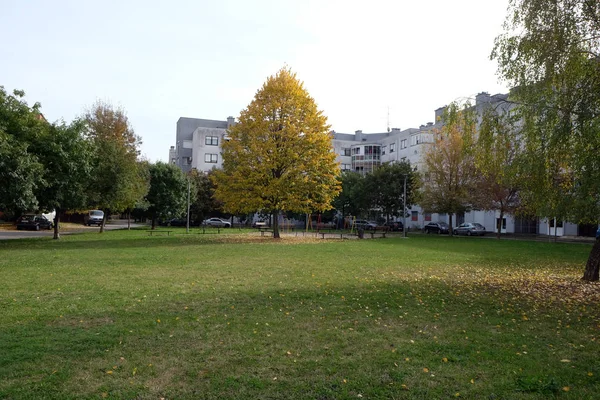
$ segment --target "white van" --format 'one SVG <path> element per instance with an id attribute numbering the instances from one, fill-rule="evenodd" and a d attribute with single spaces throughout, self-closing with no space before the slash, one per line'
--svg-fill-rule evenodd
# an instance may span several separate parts
<path id="1" fill-rule="evenodd" d="M 104 218 L 104 212 L 100 210 L 90 210 L 86 216 L 84 218 L 84 224 L 88 226 L 95 225 L 101 226 L 99 225 L 101 225 Z"/>

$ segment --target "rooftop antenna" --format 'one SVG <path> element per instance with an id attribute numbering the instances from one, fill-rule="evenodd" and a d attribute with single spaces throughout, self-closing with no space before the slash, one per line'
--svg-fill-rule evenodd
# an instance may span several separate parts
<path id="1" fill-rule="evenodd" d="M 391 129 L 390 128 L 390 121 L 389 106 L 387 108 L 387 132 L 389 133 Z"/>

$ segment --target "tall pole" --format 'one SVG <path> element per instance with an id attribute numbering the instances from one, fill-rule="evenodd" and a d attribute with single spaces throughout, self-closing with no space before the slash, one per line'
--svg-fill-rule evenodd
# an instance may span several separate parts
<path id="1" fill-rule="evenodd" d="M 188 175 L 187 184 L 188 184 L 187 187 L 188 191 L 187 196 L 187 214 L 186 229 L 186 233 L 189 233 L 190 221 L 190 180 Z"/>
<path id="2" fill-rule="evenodd" d="M 406 185 L 407 177 L 408 176 L 404 175 L 404 184 L 403 203 L 403 237 L 406 238 L 407 236 L 406 216 Z"/>

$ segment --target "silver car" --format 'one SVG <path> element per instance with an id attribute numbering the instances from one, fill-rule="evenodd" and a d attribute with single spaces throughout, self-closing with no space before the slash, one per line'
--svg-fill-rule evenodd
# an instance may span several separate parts
<path id="1" fill-rule="evenodd" d="M 231 227 L 231 223 L 229 221 L 223 220 L 219 218 L 214 217 L 208 219 L 204 221 L 205 226 L 220 227 L 227 228 Z"/>
<path id="2" fill-rule="evenodd" d="M 478 235 L 482 236 L 485 235 L 486 231 L 484 226 L 478 223 L 464 223 L 453 229 L 453 235 L 459 235 L 463 234 L 469 236 L 474 235 Z"/>
<path id="3" fill-rule="evenodd" d="M 375 230 L 377 227 L 377 223 L 373 221 L 361 220 L 356 220 L 354 223 L 355 228 L 359 229 L 368 230 Z"/>

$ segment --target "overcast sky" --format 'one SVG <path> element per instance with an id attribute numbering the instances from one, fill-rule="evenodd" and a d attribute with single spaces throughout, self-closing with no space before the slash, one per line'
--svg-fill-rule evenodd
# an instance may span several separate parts
<path id="1" fill-rule="evenodd" d="M 435 109 L 452 101 L 472 97 L 479 92 L 500 93 L 508 89 L 496 79 L 496 63 L 489 60 L 494 38 L 500 33 L 509 0 L 423 0 L 419 1 L 249 0 L 130 1 L 0 0 L 0 84 L 8 90 L 24 89 L 30 104 L 39 101 L 46 119 L 71 121 L 99 98 L 125 109 L 136 132 L 143 139 L 142 154 L 152 161 L 167 161 L 169 146 L 174 145 L 176 122 L 180 116 L 221 120 L 238 115 L 250 102 L 267 77 L 286 65 L 295 71 L 337 132 L 384 132 L 388 126 L 404 129 L 432 122 Z"/>

